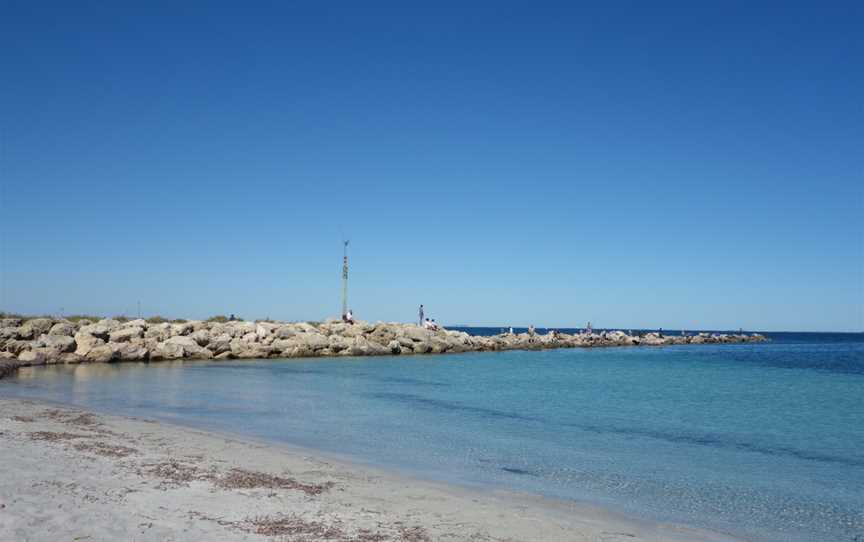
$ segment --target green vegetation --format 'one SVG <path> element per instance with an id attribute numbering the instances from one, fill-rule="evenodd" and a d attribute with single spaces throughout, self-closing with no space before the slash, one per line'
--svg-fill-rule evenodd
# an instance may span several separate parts
<path id="1" fill-rule="evenodd" d="M 228 317 L 224 315 L 215 315 L 217 316 L 212 316 L 206 320 L 206 322 L 225 323 L 229 321 Z"/>
<path id="2" fill-rule="evenodd" d="M 54 318 L 49 315 L 24 315 L 15 313 L 11 313 L 0 311 L 0 318 L 16 318 L 20 319 L 25 322 L 29 320 L 40 318 Z"/>

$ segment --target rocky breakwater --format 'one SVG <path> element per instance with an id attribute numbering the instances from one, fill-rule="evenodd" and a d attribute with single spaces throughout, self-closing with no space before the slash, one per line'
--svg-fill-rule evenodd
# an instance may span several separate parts
<path id="1" fill-rule="evenodd" d="M 0 379 L 20 367 L 63 363 L 178 360 L 183 359 L 240 359 L 422 354 L 579 347 L 751 342 L 765 341 L 762 335 L 730 334 L 703 334 L 688 336 L 664 336 L 654 333 L 639 336 L 616 332 L 570 334 L 550 333 L 544 335 L 504 334 L 486 337 L 450 330 L 427 330 L 412 324 L 359 322 L 351 326 L 334 320 L 318 324 L 302 323 L 233 321 L 227 322 L 191 321 L 179 323 L 154 323 L 143 320 L 119 321 L 114 319 L 69 321 L 49 318 L 6 318 L 0 320 Z"/>

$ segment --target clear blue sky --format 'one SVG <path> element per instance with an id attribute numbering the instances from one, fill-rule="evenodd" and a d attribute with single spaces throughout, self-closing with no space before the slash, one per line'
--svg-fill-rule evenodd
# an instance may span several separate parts
<path id="1" fill-rule="evenodd" d="M 864 3 L 860 2 L 222 2 L 0 2 L 0 199 L 0 311 L 135 314 L 139 299 L 146 314 L 193 317 L 232 312 L 248 318 L 318 319 L 339 314 L 342 228 L 352 239 L 350 305 L 360 319 L 411 320 L 420 302 L 440 322 L 506 325 L 640 327 L 793 330 L 861 330 L 864 284 Z"/>

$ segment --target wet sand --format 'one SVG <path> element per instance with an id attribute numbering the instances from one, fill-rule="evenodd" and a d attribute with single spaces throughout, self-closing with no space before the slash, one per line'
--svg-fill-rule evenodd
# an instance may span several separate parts
<path id="1" fill-rule="evenodd" d="M 106 415 L 29 400 L 0 399 L 0 540 L 218 540 L 359 541 L 363 542 L 455 540 L 488 541 L 534 540 L 541 541 L 732 541 L 733 537 L 682 526 L 634 520 L 597 507 L 510 492 L 470 489 L 418 480 L 403 475 L 328 457 L 313 451 L 272 444 L 142 419 Z"/>

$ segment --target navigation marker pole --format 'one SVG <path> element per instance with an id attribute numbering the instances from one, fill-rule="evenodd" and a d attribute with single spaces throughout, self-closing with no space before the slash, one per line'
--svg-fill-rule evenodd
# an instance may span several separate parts
<path id="1" fill-rule="evenodd" d="M 342 315 L 343 319 L 347 315 L 348 309 L 347 302 L 348 280 L 348 263 L 347 248 L 349 244 L 348 239 L 343 242 L 343 258 L 342 281 Z"/>

